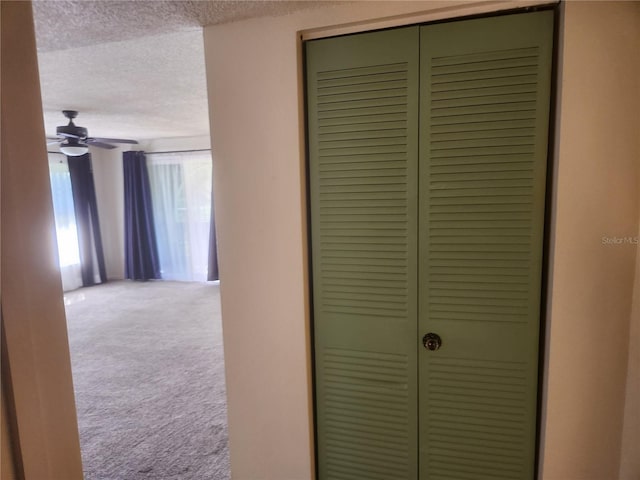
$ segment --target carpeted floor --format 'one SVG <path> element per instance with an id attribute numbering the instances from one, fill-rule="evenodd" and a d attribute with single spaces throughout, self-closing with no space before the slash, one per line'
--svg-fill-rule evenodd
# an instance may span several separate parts
<path id="1" fill-rule="evenodd" d="M 230 478 L 227 442 L 225 386 L 218 285 L 204 283 L 124 281 L 80 289 L 65 295 L 83 463 L 86 480 L 225 480 Z"/>

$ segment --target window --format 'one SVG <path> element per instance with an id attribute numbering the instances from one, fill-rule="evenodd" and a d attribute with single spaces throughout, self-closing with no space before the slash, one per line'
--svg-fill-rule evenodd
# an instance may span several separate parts
<path id="1" fill-rule="evenodd" d="M 164 280 L 207 281 L 212 183 L 212 161 L 210 152 L 192 152 L 194 153 L 148 154 L 147 161 L 150 181 L 161 274 Z"/>
<path id="2" fill-rule="evenodd" d="M 81 270 L 77 228 L 69 169 L 66 158 L 62 155 L 50 154 L 49 161 L 50 178 L 54 212 L 58 253 L 63 289 L 65 291 L 72 290 L 82 286 Z"/>

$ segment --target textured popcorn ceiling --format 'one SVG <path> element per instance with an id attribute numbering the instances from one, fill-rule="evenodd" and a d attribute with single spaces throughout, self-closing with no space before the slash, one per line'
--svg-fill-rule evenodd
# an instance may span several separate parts
<path id="1" fill-rule="evenodd" d="M 332 2 L 297 1 L 153 1 L 33 1 L 46 135 L 54 135 L 56 126 L 67 123 L 60 110 L 73 109 L 81 112 L 74 123 L 88 128 L 90 136 L 143 139 L 208 135 L 208 110 L 202 34 L 202 26 L 229 22 L 257 16 L 282 15 Z"/>

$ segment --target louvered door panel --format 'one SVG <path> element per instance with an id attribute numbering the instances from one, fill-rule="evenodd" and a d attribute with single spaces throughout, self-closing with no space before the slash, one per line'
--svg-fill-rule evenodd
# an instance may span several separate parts
<path id="1" fill-rule="evenodd" d="M 320 479 L 415 479 L 417 475 L 417 355 L 415 346 L 417 309 L 417 208 L 418 32 L 415 28 L 311 42 L 307 44 L 308 104 L 313 285 L 318 461 Z"/>
<path id="2" fill-rule="evenodd" d="M 420 478 L 427 480 L 468 480 L 533 479 L 536 427 L 537 374 L 542 252 L 553 15 L 551 11 L 426 26 L 421 29 L 420 266 L 420 332 L 436 332 L 443 338 L 440 351 L 420 351 Z"/>

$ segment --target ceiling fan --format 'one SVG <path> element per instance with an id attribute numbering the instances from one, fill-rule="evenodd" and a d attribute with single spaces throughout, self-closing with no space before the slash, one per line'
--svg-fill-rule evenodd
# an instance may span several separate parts
<path id="1" fill-rule="evenodd" d="M 56 129 L 57 137 L 47 137 L 48 140 L 54 140 L 47 143 L 47 145 L 55 144 L 59 144 L 60 152 L 68 156 L 81 156 L 88 152 L 89 145 L 101 148 L 110 149 L 117 148 L 111 143 L 139 144 L 136 140 L 105 138 L 93 137 L 89 137 L 87 128 L 74 125 L 73 119 L 77 117 L 78 112 L 71 110 L 63 110 L 62 112 L 65 117 L 69 119 L 68 125 L 58 126 Z"/>

